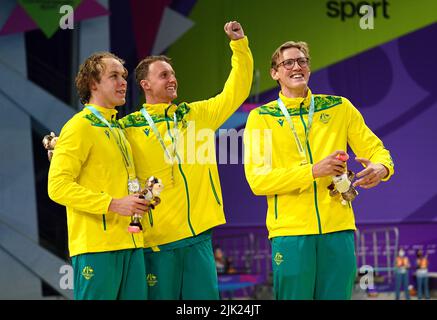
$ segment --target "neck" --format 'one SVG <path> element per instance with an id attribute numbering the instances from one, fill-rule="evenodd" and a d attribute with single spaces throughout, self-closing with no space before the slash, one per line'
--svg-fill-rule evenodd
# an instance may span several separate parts
<path id="1" fill-rule="evenodd" d="M 171 101 L 167 101 L 163 99 L 155 98 L 157 97 L 147 96 L 147 95 L 145 96 L 146 100 L 146 104 L 170 104 L 173 102 Z"/>
<path id="2" fill-rule="evenodd" d="M 308 87 L 306 86 L 302 89 L 292 89 L 284 87 L 280 89 L 283 95 L 289 98 L 304 98 L 307 96 L 308 92 Z"/>
<path id="3" fill-rule="evenodd" d="M 100 99 L 92 97 L 89 101 L 89 104 L 92 104 L 109 109 L 115 109 L 116 106 L 112 105 L 109 104 L 104 102 Z"/>

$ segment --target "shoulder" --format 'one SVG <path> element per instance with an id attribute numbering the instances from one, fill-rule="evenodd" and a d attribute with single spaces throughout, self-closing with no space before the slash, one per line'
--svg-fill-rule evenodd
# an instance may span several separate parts
<path id="1" fill-rule="evenodd" d="M 118 120 L 122 128 L 126 129 L 132 127 L 139 127 L 147 125 L 147 123 L 144 117 L 140 111 L 136 111 Z"/>
<path id="2" fill-rule="evenodd" d="M 178 121 L 182 119 L 186 115 L 190 112 L 191 108 L 191 104 L 186 102 L 183 102 L 179 103 L 175 112 L 177 116 L 178 120 Z"/>
<path id="3" fill-rule="evenodd" d="M 83 110 L 77 113 L 66 122 L 62 129 L 62 131 L 66 131 L 70 132 L 79 131 L 85 130 L 87 128 L 92 124 L 94 119 L 87 114 L 89 113 Z"/>
<path id="4" fill-rule="evenodd" d="M 276 117 L 279 117 L 284 116 L 279 108 L 276 100 L 273 101 L 271 101 L 252 110 L 251 109 L 250 115 L 266 116 L 268 115 Z"/>
<path id="5" fill-rule="evenodd" d="M 349 100 L 341 96 L 322 94 L 314 94 L 314 97 L 315 111 L 319 111 L 327 109 L 346 104 L 350 104 Z"/>

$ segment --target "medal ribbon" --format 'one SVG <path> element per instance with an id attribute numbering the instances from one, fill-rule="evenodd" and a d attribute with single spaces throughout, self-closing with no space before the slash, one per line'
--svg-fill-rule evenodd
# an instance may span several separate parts
<path id="1" fill-rule="evenodd" d="M 174 158 L 176 157 L 177 137 L 177 117 L 175 112 L 173 116 L 174 128 L 175 132 L 172 144 L 173 150 L 173 156 L 171 156 L 168 150 L 160 133 L 157 128 L 155 123 L 150 115 L 146 110 L 144 107 L 141 110 L 141 112 L 148 123 L 149 125 L 152 129 L 156 137 L 160 143 L 163 149 L 165 154 L 172 164 L 174 163 Z"/>
<path id="2" fill-rule="evenodd" d="M 108 127 L 116 142 L 119 149 L 122 154 L 124 160 L 125 166 L 128 172 L 129 180 L 135 180 L 136 178 L 134 166 L 130 155 L 128 150 L 126 146 L 127 144 L 127 140 L 124 134 L 121 129 L 117 128 L 118 135 L 115 134 L 115 132 L 108 121 L 107 121 L 97 109 L 90 105 L 84 106 L 89 110 L 102 122 Z"/>
<path id="3" fill-rule="evenodd" d="M 279 97 L 277 100 L 278 105 L 285 117 L 288 123 L 294 137 L 299 154 L 302 159 L 302 164 L 306 164 L 308 163 L 306 154 L 305 149 L 300 140 L 296 131 L 290 115 L 282 100 Z M 312 125 L 315 106 L 314 105 L 314 98 L 311 94 L 311 101 L 308 116 L 308 122 L 305 129 L 305 144 L 307 143 L 310 130 Z"/>

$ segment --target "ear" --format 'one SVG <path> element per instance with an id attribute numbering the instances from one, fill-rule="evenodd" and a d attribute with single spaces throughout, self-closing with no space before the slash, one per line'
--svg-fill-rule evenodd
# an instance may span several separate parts
<path id="1" fill-rule="evenodd" d="M 277 81 L 279 78 L 278 71 L 273 68 L 270 69 L 270 74 L 272 78 L 272 79 Z"/>
<path id="2" fill-rule="evenodd" d="M 97 86 L 95 81 L 93 80 L 92 80 L 89 87 L 90 91 L 94 91 L 97 90 Z"/>
<path id="3" fill-rule="evenodd" d="M 150 84 L 148 80 L 144 79 L 140 81 L 140 84 L 143 90 L 145 91 L 149 89 L 150 89 Z"/>

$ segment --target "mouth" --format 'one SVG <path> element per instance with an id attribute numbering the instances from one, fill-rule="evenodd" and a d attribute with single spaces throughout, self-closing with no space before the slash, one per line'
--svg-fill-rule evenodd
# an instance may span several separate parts
<path id="1" fill-rule="evenodd" d="M 126 90 L 117 90 L 116 92 L 121 95 L 125 96 L 126 94 Z"/>
<path id="2" fill-rule="evenodd" d="M 296 74 L 292 74 L 290 77 L 291 79 L 295 79 L 302 80 L 304 79 L 304 77 L 303 73 L 294 73 Z"/>
<path id="3" fill-rule="evenodd" d="M 166 89 L 171 92 L 176 92 L 176 86 L 172 85 L 173 86 L 168 86 Z"/>

